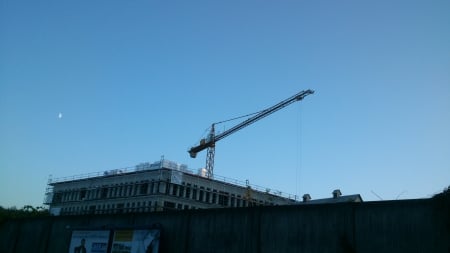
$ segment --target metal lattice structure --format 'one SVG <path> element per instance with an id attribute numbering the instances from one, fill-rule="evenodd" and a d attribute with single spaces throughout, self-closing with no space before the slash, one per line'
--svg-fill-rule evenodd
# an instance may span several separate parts
<path id="1" fill-rule="evenodd" d="M 306 96 L 314 93 L 315 92 L 309 89 L 300 92 L 274 105 L 255 114 L 242 122 L 219 134 L 215 135 L 215 125 L 219 123 L 225 122 L 225 121 L 214 123 L 212 124 L 211 129 L 208 135 L 207 139 L 202 139 L 199 145 L 193 147 L 188 151 L 191 157 L 195 158 L 198 152 L 207 149 L 206 167 L 206 174 L 208 178 L 214 177 L 213 176 L 215 149 L 216 142 L 238 131 L 247 126 L 252 124 L 261 119 L 291 104 L 295 102 L 303 100 Z"/>

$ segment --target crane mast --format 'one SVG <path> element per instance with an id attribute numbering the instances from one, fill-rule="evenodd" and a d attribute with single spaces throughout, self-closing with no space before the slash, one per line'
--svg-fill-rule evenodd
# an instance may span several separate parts
<path id="1" fill-rule="evenodd" d="M 222 122 L 214 123 L 212 124 L 211 129 L 206 139 L 202 139 L 198 145 L 190 148 L 188 152 L 189 152 L 191 158 L 195 158 L 198 152 L 202 151 L 207 148 L 206 167 L 206 176 L 210 179 L 213 175 L 215 148 L 216 142 L 238 131 L 247 126 L 252 124 L 261 119 L 291 104 L 295 102 L 303 100 L 306 96 L 314 93 L 314 91 L 309 89 L 300 92 L 270 107 L 259 112 L 240 123 L 221 133 L 216 135 L 215 132 L 215 125 Z"/>

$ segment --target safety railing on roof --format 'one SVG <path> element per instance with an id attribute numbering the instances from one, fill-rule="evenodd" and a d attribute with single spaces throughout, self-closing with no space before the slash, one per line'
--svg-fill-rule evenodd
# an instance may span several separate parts
<path id="1" fill-rule="evenodd" d="M 298 196 L 293 194 L 286 193 L 281 191 L 272 189 L 265 187 L 249 183 L 249 180 L 243 181 L 236 179 L 226 177 L 215 174 L 214 173 L 213 179 L 219 181 L 236 185 L 243 187 L 249 187 L 253 190 L 282 197 L 294 200 L 298 200 Z"/>
<path id="2" fill-rule="evenodd" d="M 127 167 L 119 169 L 112 170 L 100 172 L 94 172 L 63 177 L 55 178 L 49 178 L 48 183 L 51 184 L 59 183 L 64 182 L 71 181 L 80 180 L 98 177 L 107 176 L 117 175 L 129 173 L 137 171 L 136 170 L 134 166 L 132 167 Z"/>

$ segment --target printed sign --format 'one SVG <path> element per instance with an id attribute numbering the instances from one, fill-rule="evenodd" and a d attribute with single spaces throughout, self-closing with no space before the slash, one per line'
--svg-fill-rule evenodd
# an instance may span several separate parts
<path id="1" fill-rule="evenodd" d="M 139 230 L 118 230 L 114 231 L 114 236 L 112 245 L 111 249 L 111 253 L 157 253 L 159 249 L 159 243 L 160 231 L 152 229 L 143 229 Z"/>
<path id="2" fill-rule="evenodd" d="M 71 242 L 69 248 L 69 253 L 107 253 L 110 231 L 108 230 L 74 230 L 72 233 Z"/>

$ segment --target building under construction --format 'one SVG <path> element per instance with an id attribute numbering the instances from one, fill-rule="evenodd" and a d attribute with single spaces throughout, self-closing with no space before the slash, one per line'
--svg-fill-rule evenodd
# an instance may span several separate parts
<path id="1" fill-rule="evenodd" d="M 188 151 L 191 157 L 195 158 L 198 152 L 207 149 L 206 167 L 195 174 L 185 166 L 163 159 L 154 163 L 144 163 L 130 169 L 108 171 L 87 176 L 50 180 L 46 195 L 45 204 L 50 205 L 50 209 L 54 214 L 113 213 L 154 211 L 177 209 L 189 209 L 227 207 L 243 207 L 259 205 L 282 205 L 296 202 L 296 196 L 284 195 L 278 191 L 252 186 L 248 182 L 244 183 L 219 177 L 213 173 L 215 148 L 217 142 L 226 137 L 295 102 L 303 100 L 307 96 L 315 92 L 311 90 L 305 90 L 259 112 L 219 122 L 213 123 L 207 138 L 201 139 L 199 144 Z M 252 116 L 242 122 L 219 134 L 215 134 L 215 125 L 248 116 Z"/>
<path id="2" fill-rule="evenodd" d="M 134 212 L 147 212 L 168 210 L 258 206 L 259 205 L 282 205 L 296 203 L 297 197 L 268 189 L 252 185 L 248 183 L 216 176 L 208 178 L 204 169 L 199 170 L 198 173 L 193 173 L 186 165 L 178 164 L 168 160 L 163 159 L 153 163 L 143 163 L 131 168 L 111 170 L 104 172 L 58 179 L 49 179 L 45 202 L 54 215 L 86 214 L 121 213 Z"/>

